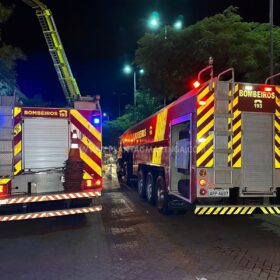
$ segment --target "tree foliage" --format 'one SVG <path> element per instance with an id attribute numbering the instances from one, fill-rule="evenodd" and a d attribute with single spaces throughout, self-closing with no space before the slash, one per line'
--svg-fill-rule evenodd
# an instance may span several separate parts
<path id="1" fill-rule="evenodd" d="M 165 39 L 165 33 L 163 29 L 158 33 L 146 33 L 139 41 L 139 48 L 136 50 L 135 59 L 136 64 L 145 69 L 145 75 L 142 79 L 142 86 L 151 90 L 154 94 L 171 98 L 179 96 L 186 92 L 189 88 L 192 81 L 200 70 L 207 65 L 209 56 L 214 57 L 214 70 L 216 74 L 228 67 L 234 67 L 238 80 L 243 81 L 258 82 L 262 83 L 269 74 L 269 25 L 253 22 L 245 22 L 238 13 L 238 9 L 231 6 L 222 13 L 211 17 L 207 17 L 193 25 L 185 28 L 179 31 L 167 26 L 167 39 Z M 280 70 L 280 27 L 274 27 L 274 49 L 275 72 Z"/>
<path id="2" fill-rule="evenodd" d="M 0 1 L 0 95 L 8 95 L 12 94 L 16 86 L 16 61 L 19 59 L 24 59 L 24 56 L 21 50 L 3 41 L 2 34 L 2 29 L 4 24 L 8 21 L 10 17 L 13 13 L 14 7 L 12 6 L 4 6 Z"/>
<path id="3" fill-rule="evenodd" d="M 125 109 L 124 114 L 115 120 L 104 123 L 103 128 L 104 134 L 103 132 L 104 137 L 103 141 L 105 145 L 117 145 L 118 137 L 126 130 L 134 124 L 148 117 L 161 108 L 162 104 L 160 102 L 159 98 L 153 96 L 149 93 L 138 92 L 137 97 L 137 106 L 135 107 L 131 105 L 127 105 Z"/>

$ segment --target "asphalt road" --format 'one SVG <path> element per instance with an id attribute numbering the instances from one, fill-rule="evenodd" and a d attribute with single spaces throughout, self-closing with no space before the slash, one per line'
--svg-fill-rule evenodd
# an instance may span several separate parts
<path id="1" fill-rule="evenodd" d="M 280 279 L 280 218 L 271 216 L 257 215 L 248 217 L 240 216 L 231 216 L 227 217 L 211 216 L 199 217 L 192 214 L 164 216 L 158 213 L 156 209 L 139 199 L 135 191 L 125 187 L 120 188 L 114 177 L 106 180 L 102 212 L 73 217 L 52 218 L 43 220 L 12 222 L 0 224 L 0 279 L 6 280 L 31 279 L 75 279 L 79 280 L 90 279 L 98 280 L 102 279 L 154 279 L 180 279 L 184 280 L 195 279 L 222 280 L 239 279 Z"/>

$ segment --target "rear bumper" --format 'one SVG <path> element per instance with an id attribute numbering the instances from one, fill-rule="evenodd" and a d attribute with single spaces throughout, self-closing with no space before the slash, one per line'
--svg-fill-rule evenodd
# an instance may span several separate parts
<path id="1" fill-rule="evenodd" d="M 101 211 L 100 201 L 101 191 L 88 191 L 86 192 L 64 193 L 56 193 L 39 195 L 23 196 L 14 196 L 0 199 L 0 221 L 11 221 L 33 219 L 53 217 L 80 214 Z"/>
<path id="2" fill-rule="evenodd" d="M 99 205 L 99 206 L 70 209 L 59 210 L 51 211 L 37 212 L 22 214 L 4 215 L 0 216 L 0 222 L 17 221 L 22 220 L 37 219 L 44 218 L 57 217 L 69 215 L 73 215 L 89 213 L 101 211 L 103 207 Z"/>
<path id="3" fill-rule="evenodd" d="M 203 216 L 208 215 L 226 215 L 224 216 L 233 215 L 250 215 L 255 214 L 276 215 L 280 215 L 280 205 L 229 205 L 225 206 L 205 205 L 200 205 L 195 207 L 194 213 L 197 215 Z"/>

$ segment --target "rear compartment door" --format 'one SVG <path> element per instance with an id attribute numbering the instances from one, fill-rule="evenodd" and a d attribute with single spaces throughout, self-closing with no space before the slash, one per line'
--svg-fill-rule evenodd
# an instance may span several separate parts
<path id="1" fill-rule="evenodd" d="M 68 119 L 36 118 L 24 119 L 23 134 L 23 145 L 24 167 L 25 170 L 36 170 L 45 169 L 62 168 L 66 159 L 68 158 L 69 144 L 69 128 Z"/>
<path id="2" fill-rule="evenodd" d="M 271 194 L 273 186 L 273 175 L 274 145 L 273 141 L 274 137 L 273 128 L 274 130 L 273 121 L 273 114 L 255 113 L 250 113 L 242 112 L 242 129 L 243 133 L 242 140 L 242 167 L 243 193 L 254 194 L 254 193 Z"/>

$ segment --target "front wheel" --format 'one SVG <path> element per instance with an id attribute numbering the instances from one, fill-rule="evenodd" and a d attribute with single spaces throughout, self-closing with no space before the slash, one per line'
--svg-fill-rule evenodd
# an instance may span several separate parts
<path id="1" fill-rule="evenodd" d="M 165 215 L 169 214 L 168 199 L 168 193 L 167 193 L 165 180 L 163 176 L 158 176 L 156 182 L 156 205 L 160 213 L 165 214 Z"/>

